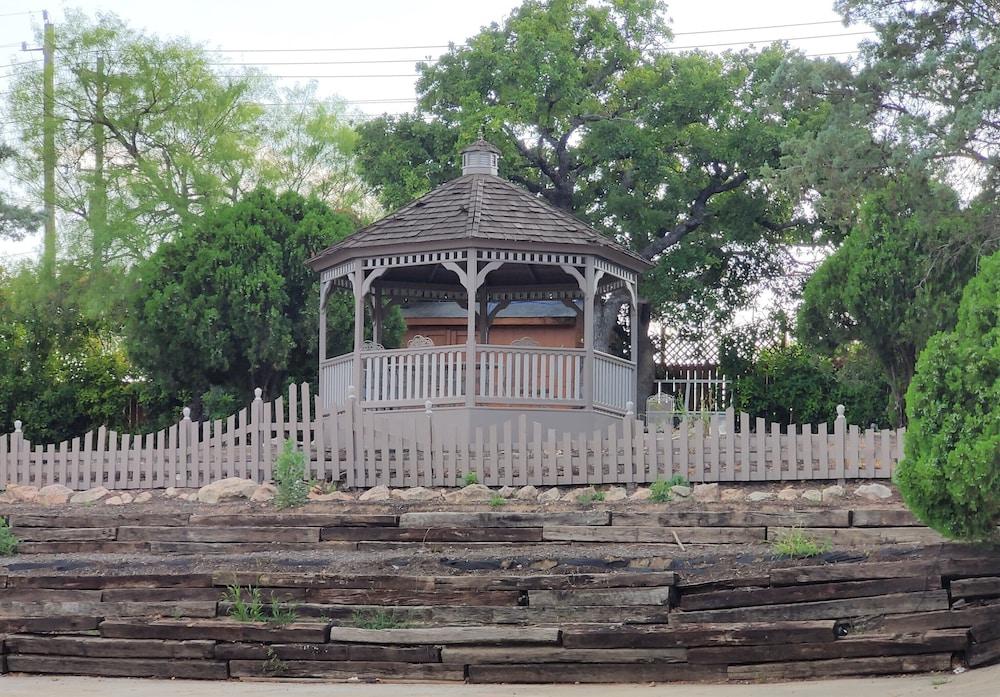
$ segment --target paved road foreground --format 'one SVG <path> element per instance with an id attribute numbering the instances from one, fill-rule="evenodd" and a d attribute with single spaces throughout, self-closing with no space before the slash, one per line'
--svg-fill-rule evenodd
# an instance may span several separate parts
<path id="1" fill-rule="evenodd" d="M 820 697 L 845 694 L 854 697 L 1000 697 L 1000 665 L 955 675 L 947 674 L 885 678 L 851 679 L 758 685 L 570 685 L 534 686 L 513 685 L 387 684 L 216 682 L 90 678 L 70 676 L 0 676 L 0 694 L 4 697 L 174 697 L 611 697 Z"/>

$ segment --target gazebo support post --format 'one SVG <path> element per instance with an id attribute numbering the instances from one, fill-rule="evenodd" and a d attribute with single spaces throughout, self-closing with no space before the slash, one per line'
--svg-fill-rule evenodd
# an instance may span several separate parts
<path id="1" fill-rule="evenodd" d="M 595 370 L 594 349 L 594 323 L 596 283 L 594 261 L 593 257 L 588 255 L 585 262 L 583 311 L 584 317 L 584 328 L 583 337 L 584 343 L 583 382 L 582 397 L 588 411 L 593 411 Z"/>
<path id="2" fill-rule="evenodd" d="M 327 337 L 327 301 L 327 285 L 321 282 L 320 286 L 319 309 L 319 345 L 318 349 L 320 365 L 327 357 L 327 351 L 326 347 Z"/>
<path id="3" fill-rule="evenodd" d="M 364 341 L 364 298 L 365 294 L 363 265 L 358 261 L 352 277 L 355 303 L 355 311 L 353 377 L 353 385 L 359 403 L 364 400 L 364 391 L 362 387 L 363 364 L 362 349 Z"/>
<path id="4" fill-rule="evenodd" d="M 631 301 L 630 306 L 630 317 L 629 321 L 630 331 L 630 360 L 633 366 L 633 374 L 630 389 L 632 398 L 631 401 L 635 404 L 638 393 L 637 387 L 638 373 L 639 321 L 638 312 L 638 298 L 636 284 L 629 283 L 628 287 Z M 639 405 L 635 405 L 635 413 L 640 413 Z M 645 413 L 645 407 L 641 411 Z"/>
<path id="5" fill-rule="evenodd" d="M 475 381 L 476 373 L 475 368 L 476 338 L 476 307 L 478 283 L 478 266 L 475 249 L 469 249 L 466 265 L 465 283 L 467 295 L 466 307 L 467 311 L 466 358 L 465 388 L 466 394 L 466 406 L 471 407 L 475 405 Z"/>

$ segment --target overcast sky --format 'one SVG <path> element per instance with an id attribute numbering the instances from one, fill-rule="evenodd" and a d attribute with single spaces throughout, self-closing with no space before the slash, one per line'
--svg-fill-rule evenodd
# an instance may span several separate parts
<path id="1" fill-rule="evenodd" d="M 0 96 L 7 90 L 9 64 L 40 57 L 38 53 L 24 54 L 19 49 L 21 41 L 34 42 L 34 31 L 41 21 L 41 10 L 47 8 L 58 29 L 65 8 L 81 8 L 88 13 L 113 12 L 134 26 L 165 36 L 185 35 L 211 49 L 225 49 L 217 54 L 221 61 L 253 63 L 275 75 L 288 75 L 287 84 L 317 80 L 321 96 L 338 95 L 350 101 L 352 109 L 371 114 L 409 110 L 413 105 L 414 61 L 432 59 L 450 42 L 460 43 L 489 23 L 502 21 L 519 2 L 512 0 L 265 0 L 57 0 L 46 5 L 32 0 L 0 0 Z M 810 54 L 834 54 L 846 60 L 867 35 L 859 34 L 865 27 L 845 28 L 832 8 L 833 0 L 677 0 L 668 5 L 677 48 L 698 47 L 713 51 L 767 44 L 776 39 L 785 39 Z M 26 255 L 37 251 L 38 241 L 34 239 L 18 244 L 0 241 L 0 258 Z M 277 65 L 283 62 L 304 63 L 308 61 L 341 61 L 336 64 Z M 399 63 L 347 63 L 342 61 L 395 60 Z M 11 133 L 0 129 L 0 138 Z"/>

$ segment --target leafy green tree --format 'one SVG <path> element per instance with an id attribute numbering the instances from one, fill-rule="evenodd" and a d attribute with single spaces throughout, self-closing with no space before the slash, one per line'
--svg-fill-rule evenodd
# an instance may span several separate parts
<path id="1" fill-rule="evenodd" d="M 727 315 L 746 299 L 753 283 L 783 273 L 789 244 L 811 242 L 811 226 L 794 214 L 797 197 L 772 186 L 772 170 L 780 165 L 783 141 L 801 130 L 819 127 L 822 113 L 802 112 L 795 100 L 773 91 L 775 72 L 790 55 L 782 48 L 720 56 L 660 52 L 670 39 L 661 4 L 652 0 L 592 3 L 584 0 L 527 0 L 502 23 L 489 25 L 464 45 L 453 47 L 433 65 L 422 65 L 418 83 L 419 109 L 413 116 L 381 119 L 361 128 L 360 165 L 364 176 L 379 190 L 386 205 L 396 205 L 449 177 L 459 149 L 480 131 L 502 150 L 501 174 L 557 206 L 574 212 L 657 264 L 641 292 L 652 304 L 639 327 L 641 382 L 648 390 L 653 374 L 652 351 L 645 332 L 653 318 L 679 322 L 712 314 Z M 612 342 L 623 296 L 614 295 L 601 304 L 597 330 L 600 343 Z"/>
<path id="2" fill-rule="evenodd" d="M 395 210 L 437 186 L 461 174 L 455 155 L 463 147 L 456 131 L 440 121 L 428 121 L 418 114 L 405 114 L 395 117 L 381 117 L 361 123 L 358 127 L 357 163 L 360 174 L 376 192 L 383 206 L 389 210 Z"/>
<path id="3" fill-rule="evenodd" d="M 101 425 L 120 430 L 134 430 L 139 411 L 153 416 L 164 406 L 130 363 L 120 340 L 105 322 L 86 311 L 84 306 L 91 294 L 89 287 L 94 281 L 89 271 L 63 263 L 60 268 L 55 287 L 39 286 L 33 267 L 26 265 L 13 275 L 0 275 L 0 354 L 5 358 L 0 363 L 0 431 L 9 432 L 15 419 L 22 420 L 26 437 L 37 442 L 53 442 L 80 435 Z"/>
<path id="4" fill-rule="evenodd" d="M 915 151 L 919 159 L 932 165 L 941 163 L 967 185 L 971 177 L 976 178 L 988 189 L 996 187 L 1000 173 L 1000 98 L 1000 5 L 990 0 L 938 0 L 928 3 L 915 0 L 837 0 L 836 7 L 848 21 L 861 21 L 875 28 L 877 38 L 865 44 L 856 84 L 865 92 L 871 108 L 872 124 L 880 139 L 904 143 Z"/>
<path id="5" fill-rule="evenodd" d="M 36 230 L 43 220 L 40 212 L 32 208 L 18 205 L 9 202 L 6 195 L 0 192 L 0 239 L 4 238 L 14 240 L 22 239 L 28 233 Z M 6 161 L 11 159 L 16 152 L 7 145 L 0 143 L 0 167 Z"/>
<path id="6" fill-rule="evenodd" d="M 290 191 L 322 200 L 336 210 L 353 213 L 363 219 L 371 218 L 377 207 L 369 186 L 358 176 L 355 159 L 358 135 L 347 119 L 346 104 L 338 99 L 321 100 L 317 96 L 317 86 L 314 82 L 306 85 L 280 90 L 270 108 L 266 109 L 260 120 L 263 146 L 258 154 L 255 179 L 259 184 L 278 191 Z"/>
<path id="7" fill-rule="evenodd" d="M 331 211 L 324 203 L 289 192 L 279 195 L 260 188 L 244 196 L 238 203 L 210 210 L 191 226 L 183 228 L 174 240 L 162 244 L 148 260 L 137 266 L 127 333 L 129 354 L 164 390 L 195 401 L 195 413 L 200 416 L 202 395 L 215 388 L 208 400 L 214 405 L 228 393 L 241 404 L 250 399 L 256 386 L 272 398 L 290 382 L 309 381 L 315 384 L 317 367 L 318 279 L 304 264 L 307 258 L 353 231 L 355 224 L 351 216 Z M 333 341 L 331 356 L 337 352 L 336 341 L 349 342 L 353 336 L 353 312 L 332 312 L 329 335 Z M 332 305 L 347 305 L 347 300 L 334 298 Z M 340 324 L 348 316 L 352 322 Z"/>
<path id="8" fill-rule="evenodd" d="M 952 190 L 924 179 L 902 178 L 867 196 L 860 208 L 859 219 L 841 247 L 826 259 L 806 284 L 798 319 L 798 335 L 808 345 L 831 353 L 851 341 L 861 341 L 878 360 L 892 389 L 896 423 L 905 422 L 904 399 L 918 355 L 930 336 L 953 325 L 962 287 L 975 272 L 979 255 L 994 244 L 977 208 L 962 211 Z"/>
<path id="9" fill-rule="evenodd" d="M 734 380 L 733 387 L 737 409 L 776 423 L 808 423 L 831 422 L 836 415 L 834 399 L 836 380 L 833 367 L 829 359 L 810 353 L 798 343 L 787 346 L 763 350 L 748 372 Z"/>
<path id="10" fill-rule="evenodd" d="M 214 71 L 204 50 L 183 39 L 164 40 L 131 28 L 115 15 L 101 14 L 93 21 L 81 12 L 70 11 L 57 29 L 57 68 L 55 93 L 57 168 L 57 203 L 71 256 L 87 257 L 93 269 L 115 260 L 133 261 L 145 257 L 153 247 L 215 203 L 239 196 L 242 176 L 250 169 L 257 151 L 260 109 L 250 99 L 259 82 L 253 75 L 224 79 Z M 35 64 L 18 68 L 10 98 L 10 114 L 19 126 L 24 144 L 18 160 L 28 187 L 41 181 L 42 122 L 40 104 L 43 71 Z"/>
<path id="11" fill-rule="evenodd" d="M 931 338 L 920 355 L 915 376 L 906 395 L 909 424 L 905 444 L 905 456 L 897 471 L 897 480 L 902 494 L 908 505 L 922 521 L 946 535 L 959 538 L 996 538 L 1000 517 L 1000 252 L 983 260 L 979 273 L 966 286 L 958 312 L 958 321 L 953 331 L 940 333 Z"/>

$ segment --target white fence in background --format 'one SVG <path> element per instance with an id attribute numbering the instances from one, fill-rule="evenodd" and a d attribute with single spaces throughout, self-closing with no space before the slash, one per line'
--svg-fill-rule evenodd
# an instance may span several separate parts
<path id="1" fill-rule="evenodd" d="M 458 486 L 466 472 L 475 472 L 479 481 L 491 486 L 623 483 L 645 483 L 680 475 L 693 482 L 712 482 L 871 478 L 889 479 L 903 452 L 904 430 L 864 430 L 848 425 L 841 413 L 830 430 L 827 424 L 780 426 L 728 410 L 714 417 L 669 414 L 662 422 L 647 426 L 630 415 L 604 429 L 587 432 L 558 431 L 529 420 L 525 413 L 498 425 L 470 430 L 448 417 L 446 411 L 416 410 L 394 418 L 391 432 L 380 426 L 377 415 L 359 408 L 354 399 L 341 411 L 324 410 L 306 384 L 290 386 L 287 398 L 266 402 L 259 397 L 228 419 L 197 422 L 187 416 L 167 429 L 144 435 L 119 434 L 103 428 L 57 444 L 34 444 L 25 439 L 18 422 L 15 433 L 0 436 L 0 482 L 39 486 L 57 482 L 80 491 L 100 484 L 112 490 L 174 486 L 197 487 L 224 477 L 239 476 L 262 481 L 271 479 L 274 463 L 285 439 L 307 453 L 311 478 L 339 482 L 344 487 L 393 486 Z"/>

